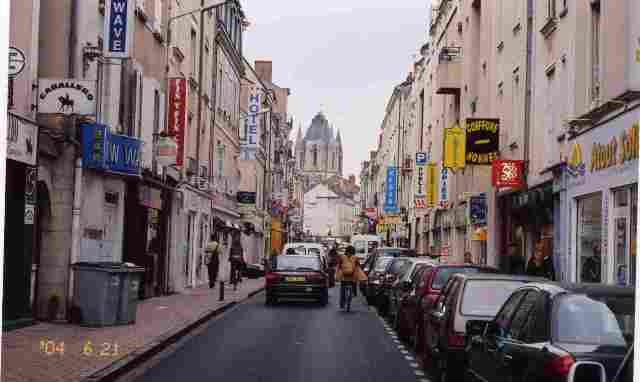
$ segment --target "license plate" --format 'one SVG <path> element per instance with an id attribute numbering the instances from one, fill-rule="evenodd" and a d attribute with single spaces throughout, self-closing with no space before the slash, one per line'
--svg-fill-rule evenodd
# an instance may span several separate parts
<path id="1" fill-rule="evenodd" d="M 305 280 L 305 278 L 303 277 L 288 277 L 287 276 L 286 281 L 291 282 L 304 282 Z"/>

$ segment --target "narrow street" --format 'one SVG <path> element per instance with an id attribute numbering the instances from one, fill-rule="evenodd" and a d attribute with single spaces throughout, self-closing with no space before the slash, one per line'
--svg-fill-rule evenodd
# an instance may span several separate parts
<path id="1" fill-rule="evenodd" d="M 311 382 L 318 381 L 395 381 L 399 382 L 420 380 L 411 365 L 415 362 L 410 355 L 404 353 L 385 330 L 384 324 L 377 314 L 365 304 L 360 295 L 353 300 L 352 312 L 347 313 L 340 311 L 337 306 L 339 291 L 337 286 L 330 291 L 330 305 L 324 308 L 312 302 L 285 302 L 272 307 L 265 306 L 263 293 L 256 296 L 216 320 L 202 333 L 148 371 L 138 380 L 159 382 L 183 380 L 196 381 L 228 380 L 236 382 L 247 381 Z"/>

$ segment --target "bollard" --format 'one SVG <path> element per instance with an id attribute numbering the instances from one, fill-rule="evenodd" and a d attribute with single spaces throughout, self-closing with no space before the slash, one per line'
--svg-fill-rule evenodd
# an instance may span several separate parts
<path id="1" fill-rule="evenodd" d="M 224 281 L 220 281 L 219 297 L 219 301 L 224 301 Z"/>

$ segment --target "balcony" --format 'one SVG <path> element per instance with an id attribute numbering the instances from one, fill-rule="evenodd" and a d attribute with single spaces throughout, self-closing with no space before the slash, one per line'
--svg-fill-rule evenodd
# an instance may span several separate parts
<path id="1" fill-rule="evenodd" d="M 462 59 L 461 48 L 457 47 L 444 47 L 440 53 L 439 58 L 439 63 L 436 70 L 436 74 L 434 80 L 435 88 L 437 94 L 450 94 L 459 95 L 461 90 L 462 78 Z"/>

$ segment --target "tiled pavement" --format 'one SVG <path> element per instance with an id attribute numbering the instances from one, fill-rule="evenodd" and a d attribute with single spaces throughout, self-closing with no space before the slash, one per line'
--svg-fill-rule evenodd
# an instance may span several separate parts
<path id="1" fill-rule="evenodd" d="M 101 328 L 88 328 L 67 324 L 42 323 L 2 334 L 1 380 L 6 382 L 49 381 L 78 381 L 95 370 L 105 367 L 129 354 L 134 350 L 149 344 L 162 335 L 188 325 L 199 317 L 234 301 L 240 301 L 264 287 L 264 278 L 254 280 L 245 278 L 235 293 L 230 286 L 225 287 L 225 301 L 218 302 L 219 288 L 211 289 L 204 287 L 193 289 L 181 294 L 154 298 L 140 302 L 138 307 L 136 324 L 132 325 Z"/>

